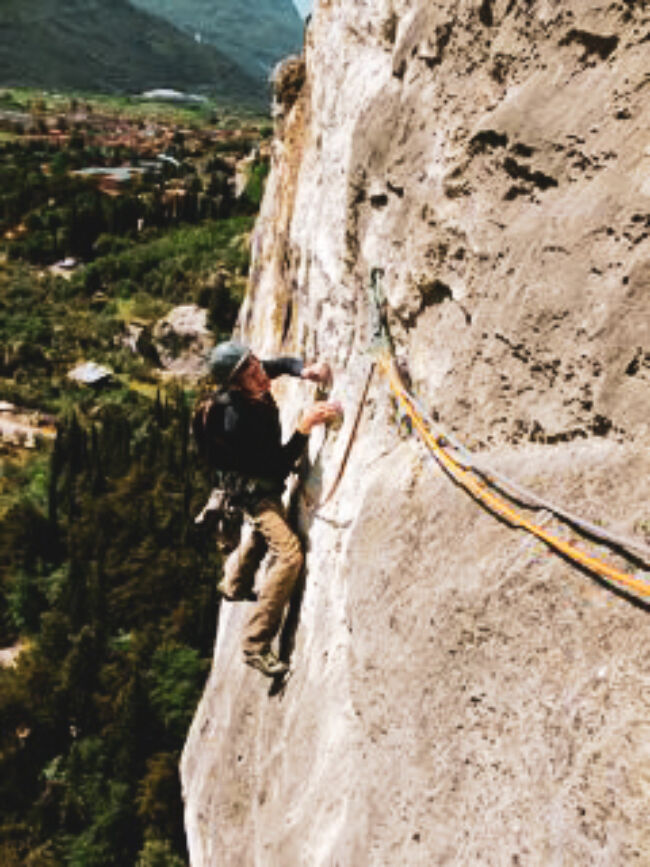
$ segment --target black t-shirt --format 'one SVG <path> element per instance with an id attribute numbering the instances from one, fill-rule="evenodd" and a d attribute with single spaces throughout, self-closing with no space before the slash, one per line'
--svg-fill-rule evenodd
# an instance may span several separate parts
<path id="1" fill-rule="evenodd" d="M 208 459 L 218 470 L 233 471 L 247 478 L 263 479 L 282 484 L 304 450 L 308 437 L 297 431 L 283 445 L 279 412 L 276 402 L 269 392 L 259 399 L 252 399 L 239 390 L 233 389 L 215 396 L 205 418 L 204 429 L 207 442 Z M 299 377 L 303 367 L 302 360 L 295 358 L 284 357 L 261 361 L 266 373 L 272 379 L 285 374 Z"/>

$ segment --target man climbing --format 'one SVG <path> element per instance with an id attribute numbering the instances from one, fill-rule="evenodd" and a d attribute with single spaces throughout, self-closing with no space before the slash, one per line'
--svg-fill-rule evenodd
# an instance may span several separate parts
<path id="1" fill-rule="evenodd" d="M 233 601 L 256 599 L 253 590 L 256 571 L 268 550 L 271 556 L 263 585 L 245 627 L 243 645 L 245 662 L 270 677 L 284 674 L 289 667 L 271 651 L 271 642 L 279 630 L 284 610 L 302 568 L 303 554 L 300 541 L 288 523 L 281 500 L 286 479 L 302 453 L 312 428 L 338 418 L 342 410 L 337 402 L 318 401 L 304 413 L 291 437 L 283 445 L 278 407 L 270 391 L 272 379 L 285 374 L 324 384 L 331 379 L 330 367 L 324 363 L 305 366 L 298 358 L 278 358 L 262 362 L 245 346 L 234 340 L 217 345 L 210 356 L 209 365 L 212 378 L 220 388 L 215 395 L 202 403 L 195 414 L 194 428 L 200 448 L 214 468 L 221 470 L 234 500 L 244 511 L 252 526 L 252 533 L 242 533 L 239 545 L 227 558 L 219 590 L 226 599 Z"/>

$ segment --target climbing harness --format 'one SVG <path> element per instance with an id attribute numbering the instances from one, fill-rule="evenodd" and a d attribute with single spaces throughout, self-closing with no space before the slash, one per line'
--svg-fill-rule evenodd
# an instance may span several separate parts
<path id="1" fill-rule="evenodd" d="M 603 579 L 645 600 L 650 598 L 650 581 L 645 580 L 641 573 L 631 575 L 614 568 L 597 557 L 587 554 L 524 516 L 489 489 L 497 489 L 512 500 L 534 505 L 560 517 L 589 535 L 623 548 L 631 549 L 649 559 L 650 552 L 645 545 L 610 533 L 568 512 L 545 501 L 501 475 L 478 463 L 469 451 L 439 430 L 433 421 L 427 418 L 415 397 L 405 388 L 397 371 L 387 326 L 382 311 L 384 303 L 380 284 L 382 272 L 376 268 L 371 275 L 371 321 L 374 333 L 373 345 L 379 369 L 386 378 L 390 389 L 402 410 L 427 447 L 432 456 L 448 475 L 489 510 L 512 526 L 529 532 L 575 563 Z M 480 482 L 473 474 L 480 476 Z"/>

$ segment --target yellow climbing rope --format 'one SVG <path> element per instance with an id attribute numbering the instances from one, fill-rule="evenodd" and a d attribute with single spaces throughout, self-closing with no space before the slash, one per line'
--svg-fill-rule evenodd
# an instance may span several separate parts
<path id="1" fill-rule="evenodd" d="M 421 413 L 417 410 L 412 397 L 404 387 L 398 374 L 391 353 L 386 349 L 377 356 L 378 367 L 387 378 L 391 390 L 427 446 L 438 461 L 457 482 L 490 510 L 514 526 L 528 531 L 568 558 L 604 579 L 625 588 L 633 593 L 645 598 L 650 598 L 650 584 L 632 575 L 622 572 L 599 559 L 583 552 L 571 544 L 562 540 L 526 518 L 489 490 L 485 482 L 480 482 L 467 470 L 462 467 L 443 447 L 437 437 L 433 435 Z"/>

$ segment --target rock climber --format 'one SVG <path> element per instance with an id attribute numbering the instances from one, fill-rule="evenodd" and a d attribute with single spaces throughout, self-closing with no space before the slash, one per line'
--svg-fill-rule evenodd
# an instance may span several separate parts
<path id="1" fill-rule="evenodd" d="M 302 453 L 312 428 L 340 418 L 341 405 L 332 401 L 318 401 L 305 411 L 291 437 L 283 445 L 278 407 L 271 393 L 271 381 L 283 374 L 326 385 L 331 381 L 330 366 L 323 362 L 306 365 L 298 358 L 284 357 L 261 361 L 247 346 L 232 340 L 217 345 L 209 357 L 210 375 L 218 389 L 211 399 L 199 406 L 197 427 L 195 414 L 194 433 L 203 443 L 212 467 L 222 471 L 221 478 L 252 526 L 252 532 L 242 532 L 238 547 L 227 558 L 218 590 L 229 601 L 256 600 L 253 589 L 257 570 L 267 551 L 271 554 L 268 568 L 258 596 L 245 626 L 243 640 L 244 662 L 272 678 L 287 672 L 288 666 L 271 650 L 271 644 L 280 628 L 284 611 L 302 567 L 303 553 L 299 538 L 289 524 L 281 500 L 286 480 Z"/>

